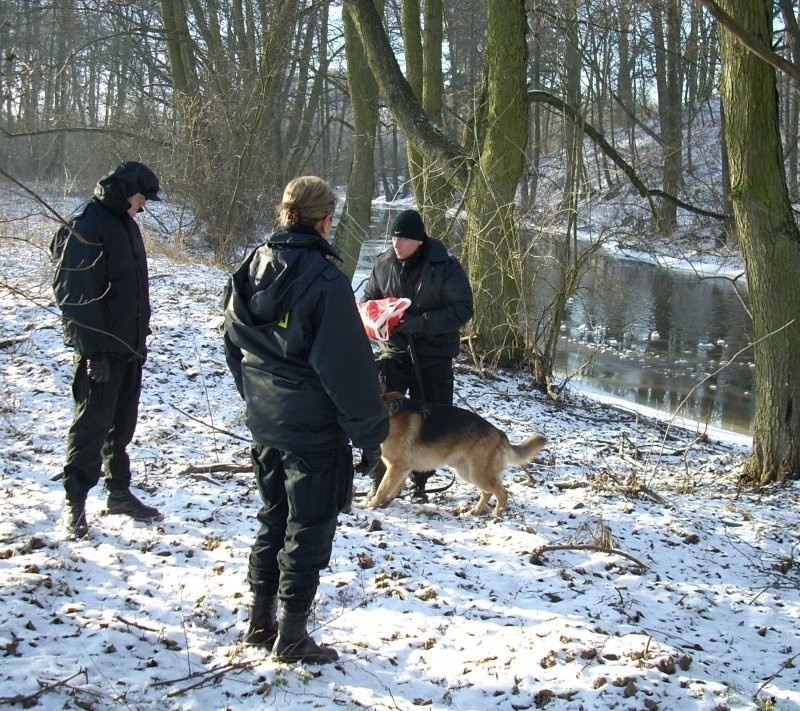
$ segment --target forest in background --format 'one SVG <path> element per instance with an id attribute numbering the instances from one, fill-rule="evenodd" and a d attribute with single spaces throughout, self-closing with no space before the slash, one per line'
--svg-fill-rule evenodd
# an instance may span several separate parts
<path id="1" fill-rule="evenodd" d="M 800 268 L 797 228 L 791 206 L 798 193 L 798 7 L 787 0 L 697 0 L 535 1 L 511 0 L 384 0 L 217 2 L 104 3 L 60 1 L 4 3 L 0 35 L 3 51 L 0 174 L 35 195 L 39 184 L 82 195 L 114 162 L 140 158 L 157 171 L 167 194 L 191 215 L 181 241 L 198 239 L 223 261 L 269 226 L 279 189 L 293 175 L 317 172 L 347 193 L 334 240 L 351 275 L 367 229 L 373 195 L 412 192 L 431 232 L 444 235 L 466 264 L 477 305 L 465 344 L 469 354 L 491 366 L 529 363 L 534 386 L 549 391 L 555 345 L 565 305 L 596 245 L 581 245 L 577 236 L 593 205 L 634 206 L 626 231 L 667 242 L 691 233 L 714 236 L 720 245 L 743 250 L 752 305 L 757 391 L 753 480 L 784 479 L 800 470 L 799 355 L 800 291 L 789 284 Z M 521 219 L 561 235 L 553 258 L 560 267 L 552 305 L 532 322 L 525 320 L 525 288 L 537 288 L 518 229 Z M 721 128 L 717 136 L 702 128 L 711 120 Z"/>
<path id="2" fill-rule="evenodd" d="M 137 157 L 155 166 L 172 199 L 186 200 L 204 236 L 219 247 L 248 240 L 270 215 L 263 212 L 287 180 L 303 171 L 323 175 L 337 185 L 348 185 L 357 135 L 348 74 L 348 49 L 341 3 L 304 0 L 251 3 L 227 0 L 219 2 L 102 3 L 58 0 L 54 2 L 5 2 L 0 32 L 2 51 L 2 165 L 9 177 L 53 183 L 68 192 L 85 192 L 112 161 Z M 644 185 L 715 213 L 726 213 L 721 136 L 710 145 L 708 132 L 697 130 L 714 117 L 719 77 L 719 52 L 714 20 L 697 2 L 606 0 L 583 2 L 527 2 L 528 88 L 562 98 L 622 156 Z M 448 135 L 463 137 L 472 132 L 485 76 L 487 6 L 485 0 L 389 1 L 382 10 L 388 37 L 407 74 L 422 74 L 426 102 L 440 105 L 437 117 Z M 522 212 L 536 211 L 542 182 L 558 180 L 564 206 L 598 194 L 605 200 L 630 200 L 631 182 L 591 138 L 571 147 L 574 122 L 544 101 L 532 101 L 527 129 L 530 135 L 519 192 Z M 374 146 L 373 190 L 391 196 L 410 192 L 406 139 L 389 111 L 379 104 Z M 793 80 L 782 78 L 780 91 L 787 174 L 792 195 L 798 193 L 797 143 L 800 109 Z M 797 26 L 791 3 L 781 2 L 773 43 L 788 56 L 797 51 Z M 573 154 L 577 171 L 541 174 L 540 166 L 548 157 Z M 662 202 L 664 232 L 669 233 L 681 215 L 676 201 Z M 699 184 L 694 175 L 698 161 L 717 164 L 716 180 Z M 441 38 L 432 35 L 438 11 Z M 649 142 L 658 150 L 641 150 Z"/>

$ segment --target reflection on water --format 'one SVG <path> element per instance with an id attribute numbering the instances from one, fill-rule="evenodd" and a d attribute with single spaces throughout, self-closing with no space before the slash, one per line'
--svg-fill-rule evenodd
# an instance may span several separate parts
<path id="1" fill-rule="evenodd" d="M 692 273 L 664 269 L 637 261 L 613 258 L 598 252 L 568 307 L 557 359 L 557 371 L 562 375 L 576 374 L 574 379 L 620 398 L 661 411 L 742 433 L 750 433 L 753 413 L 753 382 L 752 351 L 747 348 L 750 338 L 750 323 L 731 283 L 723 278 L 703 279 Z"/>

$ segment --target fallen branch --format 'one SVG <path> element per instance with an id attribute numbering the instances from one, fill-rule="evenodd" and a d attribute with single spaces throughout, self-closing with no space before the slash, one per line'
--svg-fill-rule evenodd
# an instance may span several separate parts
<path id="1" fill-rule="evenodd" d="M 562 490 L 568 490 L 588 487 L 589 483 L 585 481 L 566 481 L 564 482 L 553 482 L 553 484 L 557 489 Z"/>
<path id="2" fill-rule="evenodd" d="M 178 472 L 177 476 L 185 476 L 197 480 L 204 481 L 211 484 L 220 485 L 220 483 L 209 477 L 203 476 L 202 473 L 227 472 L 247 472 L 252 471 L 252 464 L 217 463 L 209 465 L 190 465 Z"/>
<path id="3" fill-rule="evenodd" d="M 616 487 L 607 487 L 613 493 L 620 493 L 626 495 L 635 495 L 637 496 L 642 494 L 650 498 L 655 502 L 660 504 L 666 508 L 671 508 L 671 505 L 667 501 L 647 487 L 642 485 L 630 486 L 620 485 Z"/>
<path id="4" fill-rule="evenodd" d="M 26 695 L 21 694 L 11 697 L 0 697 L 0 704 L 7 705 L 14 705 L 19 704 L 24 708 L 29 708 L 35 705 L 39 697 L 55 689 L 68 685 L 72 680 L 81 675 L 86 675 L 86 669 L 81 669 L 68 678 L 52 683 L 42 685 L 41 681 L 37 682 L 43 687 L 35 693 Z"/>
<path id="5" fill-rule="evenodd" d="M 0 350 L 5 349 L 23 342 L 27 339 L 27 336 L 12 336 L 7 338 L 0 340 Z"/>
<path id="6" fill-rule="evenodd" d="M 229 672 L 234 670 L 251 668 L 254 665 L 263 661 L 262 659 L 254 659 L 254 660 L 230 663 L 223 666 L 190 674 L 176 679 L 153 682 L 153 687 L 165 686 L 175 684 L 189 680 L 196 680 L 192 683 L 185 687 L 168 692 L 167 697 L 172 698 L 179 696 L 189 691 L 209 683 L 214 682 Z"/>
<path id="7" fill-rule="evenodd" d="M 140 623 L 135 622 L 127 619 L 117 614 L 114 618 L 126 625 L 140 629 L 146 631 L 155 633 L 160 634 L 162 630 L 157 628 L 149 627 Z"/>
<path id="8" fill-rule="evenodd" d="M 190 465 L 185 469 L 180 472 L 180 474 L 196 472 L 201 473 L 209 473 L 225 471 L 239 472 L 242 471 L 249 471 L 253 468 L 251 464 L 217 463 L 216 464 L 202 465 Z"/>
<path id="9" fill-rule="evenodd" d="M 204 425 L 210 429 L 238 440 L 249 442 L 250 439 L 233 432 L 215 426 L 201 419 L 194 416 L 171 403 L 167 403 L 171 407 L 183 415 L 194 421 Z"/>
<path id="10" fill-rule="evenodd" d="M 800 651 L 784 661 L 780 668 L 780 669 L 767 678 L 758 688 L 752 699 L 757 702 L 758 697 L 761 692 L 768 684 L 782 673 L 786 669 L 792 667 L 795 660 L 800 656 Z"/>
<path id="11" fill-rule="evenodd" d="M 633 556 L 625 552 L 618 549 L 586 544 L 577 544 L 573 545 L 560 545 L 544 546 L 533 551 L 528 562 L 535 564 L 541 564 L 541 554 L 548 552 L 562 550 L 591 551 L 617 555 L 627 558 L 643 569 L 647 569 L 649 567 Z"/>
<path id="12" fill-rule="evenodd" d="M 614 493 L 621 493 L 627 495 L 638 495 L 643 494 L 666 508 L 671 508 L 670 503 L 650 489 L 642 484 L 635 484 L 627 485 L 622 483 L 618 477 L 608 469 L 605 474 L 616 483 L 616 487 L 606 487 L 606 489 Z"/>

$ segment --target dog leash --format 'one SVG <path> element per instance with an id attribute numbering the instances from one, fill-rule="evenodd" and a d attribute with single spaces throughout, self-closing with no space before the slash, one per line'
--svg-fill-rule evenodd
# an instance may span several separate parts
<path id="1" fill-rule="evenodd" d="M 425 494 L 441 493 L 449 489 L 454 483 L 456 478 L 455 473 L 451 473 L 451 477 L 449 482 L 442 486 L 431 488 L 425 488 L 424 491 Z M 369 492 L 354 492 L 353 497 L 355 499 L 369 496 Z M 409 491 L 407 492 L 403 492 L 394 498 L 403 498 L 414 492 Z"/>
<path id="2" fill-rule="evenodd" d="M 454 483 L 456 477 L 455 473 L 451 473 L 451 477 L 449 482 L 446 485 L 434 488 L 425 488 L 423 493 L 439 493 L 445 491 L 451 487 Z"/>
<path id="3" fill-rule="evenodd" d="M 414 369 L 418 387 L 419 389 L 419 395 L 417 399 L 425 401 L 426 399 L 424 389 L 419 361 L 417 354 L 415 339 L 414 335 L 408 335 L 408 349 Z"/>

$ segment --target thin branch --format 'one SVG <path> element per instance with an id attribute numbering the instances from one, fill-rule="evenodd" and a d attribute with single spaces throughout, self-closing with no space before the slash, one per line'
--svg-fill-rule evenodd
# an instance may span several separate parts
<path id="1" fill-rule="evenodd" d="M 81 669 L 71 676 L 59 681 L 48 684 L 44 684 L 40 690 L 32 694 L 26 695 L 21 694 L 11 697 L 0 697 L 0 704 L 7 705 L 13 705 L 20 704 L 22 708 L 29 708 L 35 705 L 39 697 L 55 689 L 68 685 L 70 681 L 81 675 L 86 675 L 86 669 Z"/>
<path id="2" fill-rule="evenodd" d="M 129 620 L 118 614 L 114 617 L 124 624 L 128 626 L 140 629 L 144 631 L 160 634 L 162 631 L 161 629 L 153 628 L 137 622 Z"/>
<path id="3" fill-rule="evenodd" d="M 757 700 L 758 696 L 761 692 L 770 682 L 781 674 L 785 670 L 793 666 L 794 661 L 800 656 L 800 651 L 784 661 L 780 668 L 770 676 L 759 686 L 752 699 Z"/>
<path id="4" fill-rule="evenodd" d="M 633 556 L 625 552 L 615 548 L 609 548 L 601 546 L 585 544 L 577 544 L 573 545 L 554 545 L 541 547 L 533 551 L 530 557 L 530 562 L 535 564 L 539 563 L 543 553 L 562 550 L 591 551 L 617 555 L 627 558 L 643 569 L 647 569 L 649 567 Z"/>
<path id="5" fill-rule="evenodd" d="M 152 682 L 154 687 L 166 686 L 189 680 L 194 680 L 194 682 L 185 687 L 168 692 L 167 696 L 171 698 L 181 695 L 189 691 L 217 680 L 229 672 L 242 669 L 247 669 L 262 662 L 261 658 L 252 660 L 232 663 L 204 671 L 193 673 L 177 679 Z"/>
<path id="6" fill-rule="evenodd" d="M 625 175 L 640 195 L 647 199 L 652 213 L 657 214 L 652 201 L 653 196 L 662 198 L 675 204 L 685 210 L 700 215 L 726 221 L 730 219 L 728 215 L 707 210 L 689 204 L 676 197 L 661 190 L 648 188 L 640 179 L 633 168 L 616 150 L 607 140 L 599 130 L 586 121 L 584 117 L 577 110 L 562 99 L 548 91 L 538 90 L 532 90 L 527 93 L 530 101 L 544 103 L 557 109 L 572 120 L 581 126 L 584 133 L 597 144 L 600 148 Z"/>
<path id="7" fill-rule="evenodd" d="M 249 442 L 249 438 L 244 437 L 231 431 L 220 428 L 210 424 L 201 419 L 194 416 L 171 403 L 166 403 L 171 407 L 183 415 L 194 421 L 199 423 L 214 431 L 221 433 L 238 440 Z"/>

